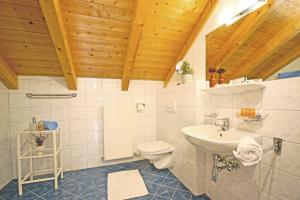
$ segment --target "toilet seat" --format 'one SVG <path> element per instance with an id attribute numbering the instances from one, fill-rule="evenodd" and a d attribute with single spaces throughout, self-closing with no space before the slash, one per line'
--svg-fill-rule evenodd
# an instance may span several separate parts
<path id="1" fill-rule="evenodd" d="M 162 141 L 157 141 L 153 142 L 149 142 L 138 145 L 137 149 L 142 153 L 154 154 L 168 152 L 173 150 L 173 148 L 171 148 L 171 145 Z"/>
<path id="2" fill-rule="evenodd" d="M 164 169 L 168 168 L 173 167 L 175 159 L 175 157 L 174 153 L 175 147 L 172 145 L 162 141 L 155 141 L 153 142 L 148 142 L 141 144 L 137 146 L 137 149 L 142 156 L 146 159 L 151 160 L 149 161 L 153 164 L 155 168 L 160 169 Z"/>

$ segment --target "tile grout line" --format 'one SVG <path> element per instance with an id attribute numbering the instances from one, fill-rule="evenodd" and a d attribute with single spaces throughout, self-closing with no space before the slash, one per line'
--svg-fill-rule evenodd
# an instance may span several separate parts
<path id="1" fill-rule="evenodd" d="M 175 190 L 171 198 L 171 200 L 172 200 L 178 187 L 179 183 L 179 180 L 175 188 Z M 177 178 L 177 177 L 176 176 L 176 178 Z"/>
<path id="2" fill-rule="evenodd" d="M 160 187 L 164 186 L 161 184 L 156 184 L 160 186 L 159 187 L 155 193 L 154 195 L 153 193 L 153 196 L 151 200 L 154 200 L 154 196 L 155 197 L 159 190 L 160 188 Z M 163 181 L 162 182 L 162 183 L 166 180 L 167 176 L 170 174 L 170 170 L 169 173 L 165 176 Z M 157 183 L 153 183 L 151 184 L 155 184 Z M 157 196 L 161 196 L 159 195 L 157 195 Z M 152 175 L 154 175 L 153 173 Z M 160 177 L 161 177 L 161 176 L 160 175 Z M 163 178 L 163 177 L 162 176 L 162 178 Z"/>
<path id="3" fill-rule="evenodd" d="M 43 197 L 28 189 L 24 188 L 22 189 L 28 192 L 32 193 L 40 198 L 45 199 Z M 18 184 L 13 182 L 15 184 L 18 186 Z M 19 194 L 18 197 L 20 197 Z M 5 199 L 4 197 L 3 199 Z M 23 195 L 24 195 L 24 194 L 23 193 Z M 22 196 L 21 195 L 21 197 L 22 197 Z"/>
<path id="4" fill-rule="evenodd" d="M 153 194 L 149 193 L 154 196 L 150 199 L 154 199 L 155 196 L 159 197 L 163 197 L 170 200 L 174 198 L 175 193 L 178 189 L 179 192 L 178 186 L 179 188 L 180 181 L 177 177 L 173 177 L 177 182 L 176 186 L 174 187 L 170 187 L 162 184 L 169 178 L 172 178 L 168 176 L 172 173 L 169 169 L 165 174 L 165 175 L 150 171 L 149 173 L 146 171 L 145 175 L 146 174 L 152 175 L 149 177 L 160 177 L 163 181 L 159 184 L 151 182 L 150 183 L 154 184 L 158 186 L 159 186 L 156 192 Z M 163 187 L 169 188 L 174 190 L 174 192 L 170 198 L 167 198 L 159 194 L 159 190 L 162 186 Z M 80 195 L 74 194 L 64 188 L 58 188 L 62 191 L 67 193 L 67 194 L 75 196 L 76 198 L 85 199 L 82 194 L 90 194 L 88 193 L 89 189 L 83 191 Z M 81 183 L 76 179 L 74 179 L 78 176 L 74 176 L 73 178 L 65 177 L 65 179 L 74 181 L 74 183 L 71 183 L 65 185 L 67 186 L 71 186 L 77 184 L 81 184 L 85 186 L 90 186 L 85 183 Z M 146 170 L 146 168 L 142 165 L 137 164 L 133 166 L 128 166 L 128 167 L 132 168 L 133 167 L 138 170 Z M 46 199 L 45 196 L 38 195 L 38 194 L 29 189 L 25 189 L 25 190 L 31 192 L 29 193 L 35 194 L 38 198 L 39 199 Z M 86 171 L 82 171 L 82 175 L 87 176 L 87 178 L 92 175 Z M 97 187 L 90 187 L 98 190 L 100 195 L 102 192 L 106 192 L 104 190 Z M 52 182 L 48 181 L 44 183 L 49 186 L 53 186 Z M 42 195 L 50 194 L 51 192 L 55 192 L 55 190 L 51 190 L 53 191 L 49 191 Z M 122 163 L 117 170 L 118 171 L 122 170 Z M 73 170 L 75 171 L 74 175 L 76 175 L 76 171 L 80 172 L 82 170 Z M 188 192 L 190 191 L 181 190 L 180 191 Z M 107 174 L 108 172 L 107 170 L 105 174 L 104 172 L 103 175 Z M 14 186 L 18 183 L 13 182 Z M 148 162 L 145 166 L 149 165 Z M 93 174 L 93 171 L 90 172 Z M 190 194 L 191 196 L 192 198 L 192 194 Z M 59 197 L 62 196 L 61 194 Z M 125 167 L 124 170 L 126 166 L 123 166 Z"/>

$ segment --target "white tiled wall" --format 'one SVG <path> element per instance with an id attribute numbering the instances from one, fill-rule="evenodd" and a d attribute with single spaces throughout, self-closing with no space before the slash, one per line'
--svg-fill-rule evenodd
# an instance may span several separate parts
<path id="1" fill-rule="evenodd" d="M 9 134 L 9 119 L 8 98 L 8 91 L 2 83 L 0 83 L 0 189 L 10 181 L 12 177 L 11 162 L 10 137 Z"/>
<path id="2" fill-rule="evenodd" d="M 300 193 L 299 189 L 300 181 L 300 125 L 299 121 L 300 117 L 300 78 L 294 78 L 292 79 L 278 80 L 265 82 L 265 89 L 242 94 L 211 96 L 211 112 L 216 112 L 219 116 L 228 117 L 232 120 L 234 127 L 256 132 L 262 135 L 262 144 L 263 148 L 269 147 L 272 143 L 272 137 L 280 137 L 284 139 L 283 147 L 281 156 L 275 156 L 272 151 L 265 154 L 260 164 L 252 167 L 242 167 L 240 171 L 232 173 L 221 173 L 220 180 L 217 184 L 210 181 L 211 157 L 207 154 L 207 183 L 206 191 L 214 200 L 249 200 L 296 200 L 300 199 Z M 235 114 L 241 107 L 254 107 L 263 111 L 268 116 L 260 122 L 245 122 L 237 118 Z M 227 179 L 227 184 L 222 183 L 223 179 Z"/>
<path id="3" fill-rule="evenodd" d="M 196 124 L 198 121 L 202 123 L 203 118 L 196 113 L 202 113 L 203 117 L 205 110 L 205 98 L 201 94 L 200 89 L 204 84 L 200 81 L 195 81 L 187 84 L 177 86 L 176 82 L 172 82 L 167 88 L 159 89 L 158 98 L 157 127 L 158 139 L 166 141 L 176 147 L 175 154 L 175 166 L 171 169 L 180 180 L 196 194 L 200 194 L 204 193 L 205 169 L 205 156 L 204 152 L 199 151 L 186 140 L 180 131 L 182 127 Z M 167 107 L 174 107 L 174 102 L 176 102 L 176 112 L 168 112 Z"/>
<path id="4" fill-rule="evenodd" d="M 176 147 L 175 155 L 176 162 L 172 170 L 179 179 L 196 194 L 206 193 L 215 200 L 299 200 L 300 196 L 299 186 L 300 184 L 300 161 L 299 157 L 300 151 L 300 78 L 294 78 L 292 79 L 280 80 L 265 82 L 265 89 L 240 94 L 228 95 L 207 95 L 200 91 L 203 86 L 200 81 L 177 86 L 176 82 L 172 82 L 167 88 L 159 90 L 158 98 L 157 131 L 157 137 L 166 141 L 172 144 Z M 212 155 L 198 151 L 189 143 L 185 139 L 180 132 L 180 127 L 197 124 L 206 123 L 205 114 L 213 113 L 217 113 L 219 118 L 230 117 L 233 127 L 255 132 L 262 135 L 262 144 L 263 148 L 269 147 L 272 143 L 272 137 L 280 137 L 284 139 L 282 154 L 281 156 L 275 156 L 272 151 L 265 153 L 262 160 L 257 166 L 247 167 L 241 167 L 240 171 L 228 172 L 222 172 L 217 183 L 211 182 Z M 260 122 L 245 122 L 234 115 L 241 107 L 253 107 L 261 110 L 268 116 Z M 177 113 L 166 112 L 166 107 L 172 106 L 175 100 L 177 104 Z"/>
<path id="5" fill-rule="evenodd" d="M 180 132 L 180 127 L 197 123 L 202 123 L 208 119 L 203 118 L 205 113 L 209 114 L 207 110 L 208 106 L 208 100 L 205 95 L 199 90 L 205 86 L 205 83 L 200 81 L 182 85 L 178 85 L 180 76 L 175 74 L 167 88 L 160 90 L 158 98 L 157 127 L 158 128 L 157 133 L 159 139 L 163 139 L 173 144 L 176 148 L 176 161 L 173 170 L 177 177 L 196 194 L 201 194 L 205 192 L 204 187 L 205 183 L 205 162 L 206 158 L 204 153 L 198 150 L 187 142 Z M 183 60 L 189 60 L 195 71 L 195 77 L 199 80 L 205 80 L 206 68 L 206 45 L 205 40 L 207 34 L 222 25 L 220 19 L 224 20 L 224 14 L 233 16 L 244 9 L 245 1 L 237 0 L 227 0 L 225 1 L 219 1 L 216 7 L 194 43 Z M 178 105 L 178 113 L 171 113 L 165 112 L 165 107 L 171 105 L 175 99 Z"/>
<path id="6" fill-rule="evenodd" d="M 32 117 L 37 117 L 38 120 L 55 120 L 59 122 L 63 135 L 64 164 L 65 170 L 71 170 L 98 166 L 106 164 L 101 159 L 103 149 L 102 140 L 102 107 L 109 104 L 114 104 L 118 98 L 124 101 L 130 101 L 134 104 L 137 102 L 146 104 L 146 110 L 140 113 L 136 112 L 133 126 L 134 128 L 134 141 L 135 145 L 141 142 L 155 140 L 156 136 L 156 94 L 157 88 L 162 87 L 162 83 L 157 81 L 131 81 L 130 90 L 127 92 L 122 92 L 120 88 L 120 80 L 110 79 L 100 79 L 78 78 L 78 91 L 68 91 L 64 78 L 38 77 L 19 77 L 19 90 L 9 90 L 10 131 L 12 144 L 12 155 L 14 170 L 14 178 L 16 175 L 16 132 L 27 128 Z M 74 92 L 79 95 L 75 98 L 60 98 L 30 99 L 25 96 L 26 92 L 39 93 L 69 93 Z"/>

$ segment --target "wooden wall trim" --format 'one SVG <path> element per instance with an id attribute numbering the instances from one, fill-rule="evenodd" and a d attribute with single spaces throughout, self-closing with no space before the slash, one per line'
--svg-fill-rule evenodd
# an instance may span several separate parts
<path id="1" fill-rule="evenodd" d="M 60 4 L 60 0 L 39 0 L 39 2 L 43 12 L 52 40 L 55 47 L 56 53 L 65 78 L 67 82 L 68 88 L 72 90 L 77 90 L 77 77 L 69 45 L 66 31 L 63 22 L 63 18 L 61 9 Z"/>
<path id="2" fill-rule="evenodd" d="M 13 69 L 9 66 L 8 62 L 0 55 L 0 81 L 9 89 L 18 89 L 18 81 L 17 76 Z"/>

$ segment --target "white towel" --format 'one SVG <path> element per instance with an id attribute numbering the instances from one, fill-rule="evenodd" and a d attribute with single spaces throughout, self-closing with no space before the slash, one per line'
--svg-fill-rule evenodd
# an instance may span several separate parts
<path id="1" fill-rule="evenodd" d="M 235 151 L 233 151 L 234 156 L 245 166 L 251 166 L 257 164 L 261 159 L 263 154 L 263 150 L 260 144 L 257 143 L 254 139 L 250 137 L 245 137 L 247 138 L 242 139 L 238 145 L 237 150 Z"/>

